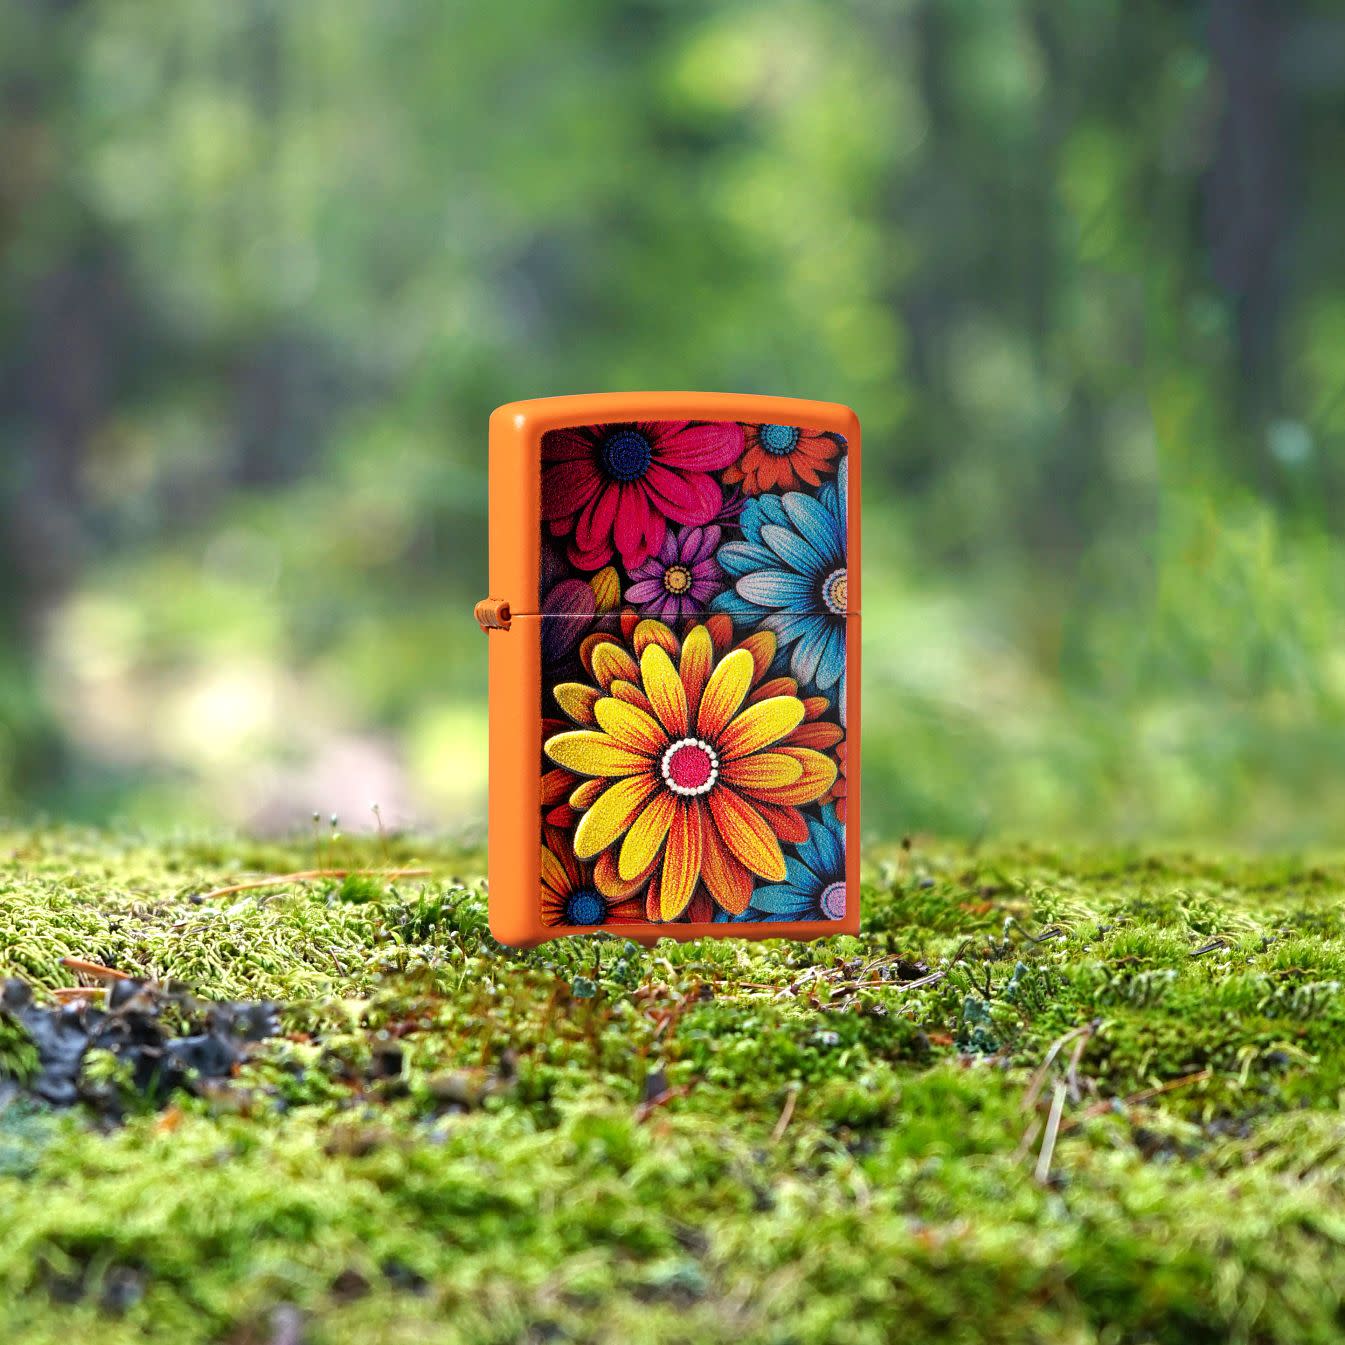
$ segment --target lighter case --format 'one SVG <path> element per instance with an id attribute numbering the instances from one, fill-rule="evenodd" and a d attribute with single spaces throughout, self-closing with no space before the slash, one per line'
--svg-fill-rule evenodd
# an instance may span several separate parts
<path id="1" fill-rule="evenodd" d="M 713 936 L 808 938 L 858 930 L 860 555 L 860 432 L 854 412 L 841 405 L 784 398 L 692 393 L 612 393 L 522 401 L 498 408 L 490 420 L 490 592 L 475 612 L 490 641 L 489 909 L 492 932 L 504 943 L 525 947 L 556 936 L 606 931 L 643 942 Z"/>

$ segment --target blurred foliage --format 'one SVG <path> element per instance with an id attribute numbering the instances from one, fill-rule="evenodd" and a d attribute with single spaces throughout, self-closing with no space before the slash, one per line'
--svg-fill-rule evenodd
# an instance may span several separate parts
<path id="1" fill-rule="evenodd" d="M 329 6 L 265 0 L 18 0 L 0 13 L 0 805 L 83 816 L 286 825 L 318 808 L 358 824 L 374 797 L 386 816 L 460 825 L 482 812 L 485 649 L 469 607 L 485 590 L 485 419 L 497 402 L 602 387 L 705 387 L 835 398 L 856 406 L 866 429 L 866 818 L 876 829 L 1216 834 L 1258 842 L 1316 839 L 1345 807 L 1344 454 L 1345 269 L 1339 244 L 1345 146 L 1345 16 L 1329 1 L 772 0 L 536 0 L 523 7 L 357 0 Z"/>

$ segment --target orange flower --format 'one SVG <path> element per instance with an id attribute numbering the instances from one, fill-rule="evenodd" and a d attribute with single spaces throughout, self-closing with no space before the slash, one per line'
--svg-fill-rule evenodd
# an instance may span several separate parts
<path id="1" fill-rule="evenodd" d="M 722 480 L 728 484 L 742 483 L 743 492 L 749 496 L 768 491 L 786 491 L 804 485 L 815 487 L 821 484 L 821 477 L 834 471 L 841 447 L 833 437 L 823 432 L 782 425 L 749 426 L 746 435 L 746 450 L 737 463 L 721 472 Z"/>
<path id="2" fill-rule="evenodd" d="M 756 878 L 783 882 L 787 868 L 779 840 L 806 839 L 807 828 L 798 806 L 818 800 L 835 782 L 837 765 L 818 748 L 834 746 L 840 735 L 839 726 L 806 721 L 826 707 L 801 700 L 793 679 L 779 678 L 757 685 L 776 654 L 775 634 L 760 631 L 720 657 L 733 631 L 727 618 L 711 618 L 679 639 L 665 624 L 647 619 L 634 627 L 631 650 L 609 638 L 584 650 L 597 686 L 562 684 L 554 690 L 558 703 L 577 722 L 595 725 L 554 735 L 544 744 L 547 755 L 562 768 L 587 778 L 570 794 L 570 806 L 583 812 L 573 837 L 576 858 L 593 861 L 598 888 L 649 881 L 648 907 L 652 918 L 673 921 L 689 906 L 699 878 L 717 904 L 732 915 L 746 910 Z"/>
<path id="3" fill-rule="evenodd" d="M 543 921 L 549 925 L 595 926 L 618 923 L 637 923 L 644 920 L 645 914 L 637 885 L 631 884 L 620 895 L 604 893 L 597 889 L 590 866 L 581 864 L 574 856 L 567 835 L 552 827 L 545 827 L 544 832 L 546 843 L 542 846 L 540 875 Z"/>
<path id="4" fill-rule="evenodd" d="M 572 828 L 578 820 L 567 799 L 580 779 L 572 773 L 550 765 L 543 753 L 542 760 L 541 789 L 541 801 L 544 822 L 555 828 Z M 564 721 L 545 717 L 542 722 L 542 744 L 555 733 L 566 729 Z"/>
<path id="5" fill-rule="evenodd" d="M 842 741 L 835 747 L 835 755 L 838 765 L 838 775 L 829 792 L 823 800 L 824 803 L 834 802 L 836 818 L 844 825 L 846 821 L 846 803 L 848 792 L 848 763 L 847 743 Z"/>

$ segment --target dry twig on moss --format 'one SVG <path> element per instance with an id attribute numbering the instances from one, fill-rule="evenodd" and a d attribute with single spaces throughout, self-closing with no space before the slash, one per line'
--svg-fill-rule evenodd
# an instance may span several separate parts
<path id="1" fill-rule="evenodd" d="M 428 877 L 432 876 L 432 870 L 424 868 L 385 869 L 318 869 L 301 871 L 246 881 L 215 889 L 201 895 L 201 901 L 208 901 L 239 893 L 295 883 L 354 877 L 384 878 L 389 880 Z"/>

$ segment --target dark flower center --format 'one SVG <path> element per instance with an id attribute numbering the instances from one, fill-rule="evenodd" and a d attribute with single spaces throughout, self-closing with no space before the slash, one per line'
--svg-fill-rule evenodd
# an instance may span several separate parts
<path id="1" fill-rule="evenodd" d="M 692 575 L 690 570 L 686 565 L 676 564 L 665 569 L 662 581 L 666 591 L 671 594 L 678 595 L 686 593 L 692 586 Z"/>
<path id="2" fill-rule="evenodd" d="M 641 479 L 648 469 L 652 459 L 652 447 L 648 438 L 637 430 L 629 428 L 621 428 L 608 435 L 603 441 L 600 448 L 601 461 L 606 474 L 612 479 L 622 483 L 629 483 Z"/>
<path id="3" fill-rule="evenodd" d="M 600 894 L 590 886 L 573 891 L 567 898 L 565 904 L 565 914 L 566 922 L 573 925 L 596 925 L 604 923 L 606 918 L 606 903 Z"/>
<path id="4" fill-rule="evenodd" d="M 834 920 L 838 920 L 844 917 L 846 904 L 846 884 L 842 881 L 834 882 L 824 889 L 819 898 L 819 907 L 825 917 Z"/>
<path id="5" fill-rule="evenodd" d="M 759 436 L 761 445 L 766 452 L 773 456 L 786 456 L 794 451 L 800 436 L 800 429 L 790 426 L 769 424 L 761 426 Z"/>

